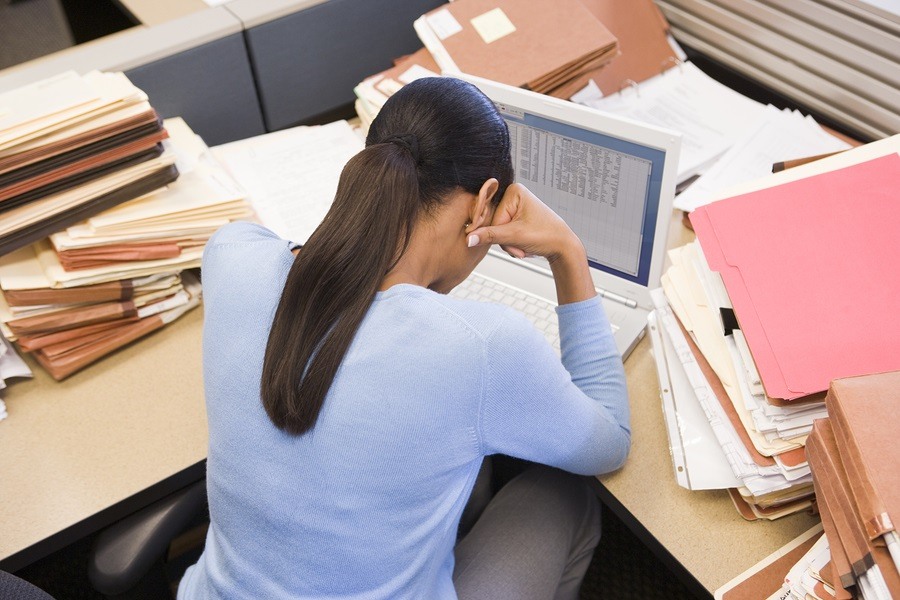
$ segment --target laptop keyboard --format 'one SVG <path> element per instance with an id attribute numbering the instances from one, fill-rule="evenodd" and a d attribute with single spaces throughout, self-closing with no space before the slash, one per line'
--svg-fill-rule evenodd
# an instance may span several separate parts
<path id="1" fill-rule="evenodd" d="M 560 350 L 558 321 L 555 311 L 555 304 L 523 291 L 505 285 L 495 280 L 477 274 L 473 272 L 465 281 L 451 291 L 450 295 L 458 298 L 486 302 L 491 302 L 509 306 L 525 315 L 555 349 Z"/>

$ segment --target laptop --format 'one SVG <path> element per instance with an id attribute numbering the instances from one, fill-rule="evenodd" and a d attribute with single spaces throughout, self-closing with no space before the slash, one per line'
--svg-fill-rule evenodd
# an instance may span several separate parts
<path id="1" fill-rule="evenodd" d="M 676 180 L 681 134 L 601 111 L 466 74 L 454 73 L 448 75 L 474 84 L 494 102 L 509 127 L 516 181 L 530 190 L 565 220 L 585 245 L 593 281 L 613 327 L 617 347 L 624 359 L 645 333 L 649 314 L 654 308 L 649 290 L 659 287 L 667 245 Z M 555 304 L 555 288 L 548 263 L 542 258 L 514 259 L 494 246 L 474 272 Z"/>

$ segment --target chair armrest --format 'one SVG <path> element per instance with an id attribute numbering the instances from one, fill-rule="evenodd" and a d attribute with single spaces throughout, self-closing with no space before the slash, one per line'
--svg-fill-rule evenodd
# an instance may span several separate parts
<path id="1" fill-rule="evenodd" d="M 115 523 L 99 534 L 92 549 L 88 571 L 90 581 L 98 592 L 108 595 L 119 594 L 132 588 L 164 554 L 173 538 L 180 534 L 197 514 L 206 502 L 206 481 L 202 480 L 173 494 Z"/>

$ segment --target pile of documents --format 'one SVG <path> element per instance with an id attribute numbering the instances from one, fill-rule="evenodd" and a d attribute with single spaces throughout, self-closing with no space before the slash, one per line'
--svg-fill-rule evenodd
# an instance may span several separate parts
<path id="1" fill-rule="evenodd" d="M 214 156 L 246 193 L 260 222 L 282 238 L 302 245 L 324 219 L 334 199 L 341 173 L 348 160 L 363 149 L 364 143 L 360 133 L 349 125 L 347 121 L 342 120 L 319 126 L 301 126 L 262 135 L 214 147 L 212 151 Z"/>
<path id="2" fill-rule="evenodd" d="M 900 371 L 833 380 L 825 400 L 830 417 L 816 421 L 807 440 L 807 451 L 815 482 L 817 505 L 823 522 L 718 590 L 715 597 L 721 600 L 761 599 L 822 600 L 860 598 L 867 600 L 900 598 L 900 539 L 895 525 L 900 514 L 900 482 L 896 467 L 900 454 L 896 441 L 896 430 L 890 418 L 900 407 Z"/>
<path id="3" fill-rule="evenodd" d="M 850 599 L 849 595 L 839 594 L 840 584 L 834 573 L 830 557 L 828 540 L 823 531 L 819 523 L 717 590 L 714 595 L 716 600 L 819 600 Z"/>
<path id="4" fill-rule="evenodd" d="M 357 97 L 355 105 L 356 111 L 363 125 L 367 129 L 389 97 L 410 82 L 423 77 L 440 77 L 440 69 L 427 49 L 423 48 L 414 53 L 396 60 L 392 68 L 367 78 L 355 87 L 354 92 Z"/>
<path id="5" fill-rule="evenodd" d="M 900 520 L 900 480 L 897 468 L 900 457 L 893 417 L 900 408 L 900 371 L 834 380 L 825 399 L 830 417 L 816 422 L 807 442 L 807 450 L 815 482 L 816 494 L 824 528 L 830 542 L 830 557 L 843 588 L 868 600 L 900 598 L 900 539 L 896 527 Z"/>
<path id="6" fill-rule="evenodd" d="M 162 156 L 180 169 L 181 177 L 173 183 L 72 225 L 0 258 L 0 326 L 5 337 L 36 357 L 54 378 L 62 379 L 120 347 L 166 325 L 200 303 L 200 286 L 195 275 L 185 270 L 199 267 L 204 244 L 217 229 L 230 221 L 254 216 L 242 190 L 212 158 L 204 143 L 179 118 L 165 121 L 170 137 Z"/>
<path id="7" fill-rule="evenodd" d="M 0 95 L 0 255 L 27 245 L 67 226 L 168 184 L 178 176 L 173 157 L 164 153 L 161 142 L 168 136 L 163 124 L 143 93 L 121 73 L 92 72 L 83 76 L 69 72 Z"/>
<path id="8" fill-rule="evenodd" d="M 895 136 L 760 180 L 740 195 L 698 208 L 690 215 L 698 241 L 671 252 L 672 267 L 663 275 L 663 293 L 656 293 L 659 375 L 673 391 L 666 413 L 675 463 L 691 475 L 678 477 L 681 484 L 692 489 L 730 488 L 738 509 L 749 518 L 775 518 L 811 506 L 813 486 L 805 445 L 814 420 L 827 416 L 824 395 L 832 379 L 900 369 L 900 322 L 890 316 L 900 293 L 900 280 L 889 257 L 900 256 L 900 238 L 895 234 L 900 212 L 894 191 L 900 176 L 899 136 Z M 690 467 L 699 459 L 683 458 L 698 449 L 683 443 L 680 434 L 692 428 L 700 432 L 706 426 L 704 452 L 717 452 L 721 469 L 714 475 Z"/>
<path id="9" fill-rule="evenodd" d="M 630 78 L 658 73 L 675 58 L 666 36 L 668 25 L 651 0 L 567 0 L 561 4 L 547 0 L 504 2 L 477 0 L 458 0 L 423 15 L 413 25 L 425 47 L 411 55 L 397 59 L 393 67 L 366 79 L 355 88 L 357 113 L 366 128 L 386 100 L 404 85 L 418 78 L 440 76 L 442 71 L 467 73 L 567 99 L 593 79 L 612 86 Z M 627 39 L 631 52 L 625 57 L 618 51 L 620 34 Z"/>
<path id="10" fill-rule="evenodd" d="M 418 36 L 442 70 L 469 74 L 542 93 L 550 93 L 608 62 L 618 54 L 617 38 L 578 0 L 457 0 L 429 12 L 415 21 L 414 26 Z"/>

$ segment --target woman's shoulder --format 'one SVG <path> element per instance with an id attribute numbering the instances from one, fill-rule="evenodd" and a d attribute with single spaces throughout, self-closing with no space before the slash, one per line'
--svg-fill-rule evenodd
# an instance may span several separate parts
<path id="1" fill-rule="evenodd" d="M 535 331 L 533 326 L 524 315 L 510 307 L 494 303 L 463 299 L 448 295 L 432 293 L 431 298 L 445 310 L 450 318 L 457 319 L 466 325 L 474 333 L 488 344 L 494 343 L 501 339 L 503 344 L 512 339 L 523 340 L 529 338 Z"/>
<path id="2" fill-rule="evenodd" d="M 207 249 L 231 246 L 232 245 L 243 245 L 256 243 L 277 241 L 286 243 L 286 241 L 281 239 L 272 231 L 260 224 L 246 221 L 236 221 L 227 224 L 218 229 L 209 240 L 206 246 Z"/>
<path id="3" fill-rule="evenodd" d="M 203 254 L 201 266 L 201 275 L 204 286 L 204 294 L 214 291 L 212 286 L 223 285 L 231 291 L 244 288 L 250 291 L 277 281 L 282 283 L 295 257 L 290 252 L 292 244 L 261 225 L 248 222 L 233 222 L 220 228 L 208 241 Z"/>

